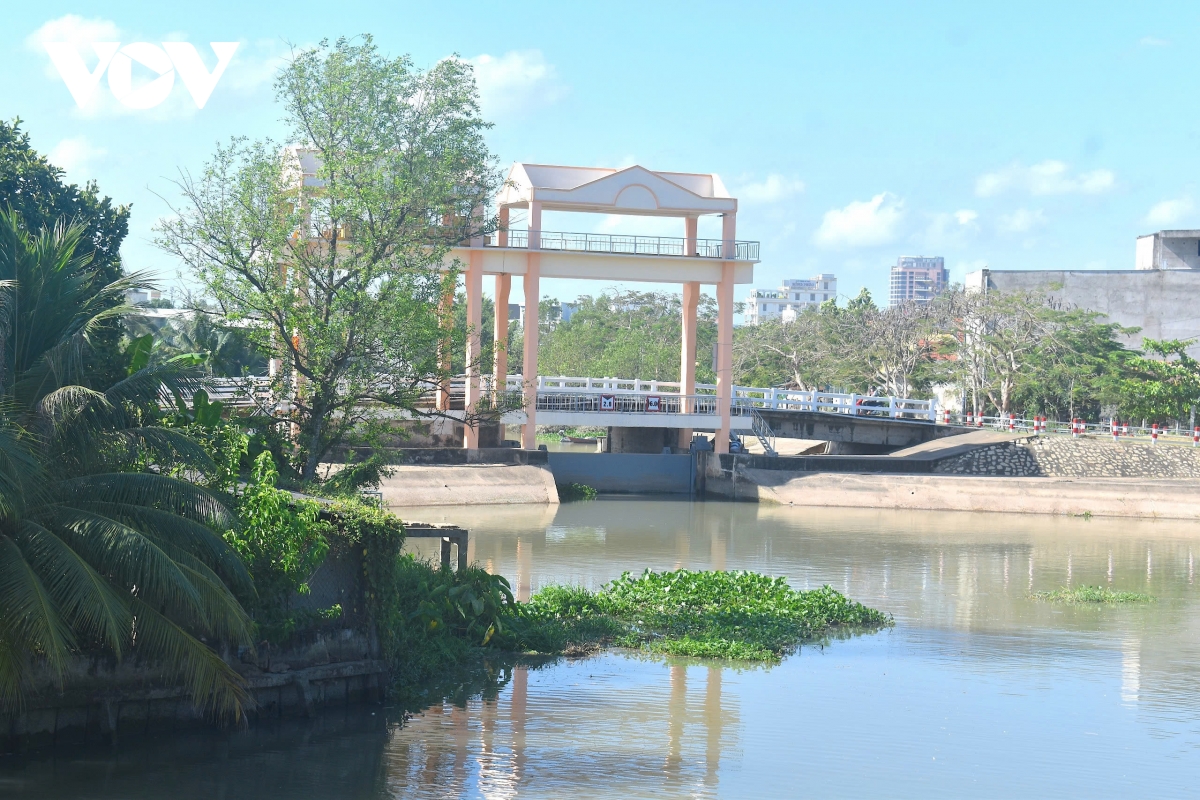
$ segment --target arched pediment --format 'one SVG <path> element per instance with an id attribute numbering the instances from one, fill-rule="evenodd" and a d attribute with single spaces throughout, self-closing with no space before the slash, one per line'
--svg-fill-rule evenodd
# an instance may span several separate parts
<path id="1" fill-rule="evenodd" d="M 659 204 L 657 197 L 649 188 L 641 184 L 632 184 L 621 189 L 614 200 L 614 210 L 632 210 L 647 211 L 658 210 Z"/>

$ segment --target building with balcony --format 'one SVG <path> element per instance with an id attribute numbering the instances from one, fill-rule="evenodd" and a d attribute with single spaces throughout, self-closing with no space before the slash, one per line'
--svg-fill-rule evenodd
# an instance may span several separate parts
<path id="1" fill-rule="evenodd" d="M 793 318 L 807 308 L 818 306 L 822 303 L 837 297 L 837 280 L 835 275 L 823 273 L 808 279 L 791 279 L 783 281 L 779 289 L 768 290 L 754 289 L 746 298 L 743 315 L 745 323 L 749 325 L 756 325 L 768 320 Z"/>
<path id="2" fill-rule="evenodd" d="M 949 285 L 949 276 L 942 257 L 901 256 L 891 269 L 889 293 L 889 304 L 893 306 L 909 303 L 927 304 Z"/>

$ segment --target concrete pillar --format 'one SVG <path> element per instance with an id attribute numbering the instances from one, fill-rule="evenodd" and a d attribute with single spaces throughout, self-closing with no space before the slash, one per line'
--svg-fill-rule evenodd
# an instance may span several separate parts
<path id="1" fill-rule="evenodd" d="M 469 262 L 465 277 L 467 319 L 465 413 L 468 418 L 477 411 L 478 402 L 481 396 L 481 341 L 483 254 L 482 250 L 472 249 L 469 253 Z M 479 449 L 479 428 L 477 424 L 466 424 L 464 432 L 464 446 L 468 449 Z"/>
<path id="2" fill-rule="evenodd" d="M 716 453 L 727 453 L 729 448 L 730 426 L 730 412 L 732 401 L 732 353 L 735 262 L 726 259 L 722 264 L 722 276 L 717 288 L 718 314 L 717 361 L 717 394 L 720 419 L 714 449 Z M 723 214 L 722 256 L 729 259 L 735 255 L 736 214 Z"/>
<path id="3" fill-rule="evenodd" d="M 541 202 L 530 200 L 527 267 L 523 282 L 525 299 L 525 322 L 523 332 L 523 358 L 524 404 L 527 417 L 522 436 L 523 449 L 536 450 L 536 402 L 538 367 L 537 363 L 539 328 L 540 280 L 540 246 L 541 218 Z"/>
<path id="4" fill-rule="evenodd" d="M 494 360 L 493 389 L 497 394 L 505 392 L 508 367 L 508 356 L 506 347 L 508 339 L 508 309 L 511 285 L 511 276 L 507 274 L 497 274 L 495 278 Z"/>
<path id="5" fill-rule="evenodd" d="M 439 369 L 444 376 L 448 373 L 452 365 L 451 356 L 451 349 L 452 343 L 450 334 L 453 328 L 453 302 L 456 285 L 451 283 L 443 293 L 438 312 L 439 325 L 446 334 L 439 343 Z M 450 386 L 449 377 L 444 377 L 437 390 L 435 407 L 439 411 L 450 411 Z"/>
<path id="6" fill-rule="evenodd" d="M 508 206 L 504 206 L 499 209 L 499 228 L 497 234 L 497 243 L 499 247 L 508 247 L 508 231 L 510 215 L 510 210 Z"/>
<path id="7" fill-rule="evenodd" d="M 697 241 L 698 219 L 695 217 L 687 217 L 685 220 L 685 248 L 684 252 L 685 256 L 697 256 Z"/>
<path id="8" fill-rule="evenodd" d="M 700 294 L 700 282 L 688 282 L 683 284 L 680 389 L 681 395 L 695 395 L 695 377 L 697 342 L 696 335 L 698 302 Z M 683 448 L 689 447 L 693 433 L 692 429 L 680 429 L 678 447 Z M 681 405 L 681 413 L 691 413 L 690 403 L 683 401 Z M 689 219 L 692 236 L 693 244 L 695 230 L 694 219 Z"/>

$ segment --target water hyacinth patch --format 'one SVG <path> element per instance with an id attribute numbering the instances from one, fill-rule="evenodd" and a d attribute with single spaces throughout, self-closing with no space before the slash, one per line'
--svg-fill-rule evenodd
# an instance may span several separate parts
<path id="1" fill-rule="evenodd" d="M 637 578 L 627 573 L 594 592 L 578 587 L 549 586 L 518 607 L 519 622 L 515 627 L 519 646 L 544 652 L 563 651 L 572 645 L 607 644 L 675 655 L 775 662 L 801 644 L 827 635 L 835 629 L 876 629 L 893 624 L 890 616 L 855 602 L 828 586 L 808 591 L 793 590 L 784 580 L 755 573 L 681 570 L 659 573 L 647 571 Z"/>

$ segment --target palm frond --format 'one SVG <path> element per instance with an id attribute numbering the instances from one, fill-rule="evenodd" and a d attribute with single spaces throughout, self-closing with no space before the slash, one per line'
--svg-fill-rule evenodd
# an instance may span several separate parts
<path id="1" fill-rule="evenodd" d="M 63 541 L 36 522 L 25 519 L 14 539 L 34 571 L 39 574 L 64 619 L 77 631 L 94 637 L 109 647 L 119 659 L 129 634 L 132 620 L 126 601 L 115 592 L 109 582 Z"/>
<path id="2" fill-rule="evenodd" d="M 24 645 L 37 651 L 60 678 L 74 641 L 71 631 L 59 613 L 53 598 L 17 545 L 9 536 L 0 534 L 0 639 L 16 646 Z"/>
<path id="3" fill-rule="evenodd" d="M 252 580 L 243 562 L 225 540 L 210 528 L 201 523 L 167 511 L 149 507 L 103 501 L 76 503 L 76 507 L 87 509 L 119 521 L 136 528 L 161 545 L 168 542 L 200 560 L 219 573 L 224 583 L 234 590 L 252 597 L 255 592 Z"/>
<path id="4" fill-rule="evenodd" d="M 174 622 L 161 614 L 148 604 L 135 598 L 132 603 L 135 616 L 135 645 L 139 653 L 163 664 L 166 669 L 180 678 L 197 706 L 208 709 L 220 719 L 240 722 L 249 699 L 242 678 L 215 652 Z"/>
<path id="5" fill-rule="evenodd" d="M 215 497 L 196 485 L 168 476 L 149 473 L 105 473 L 66 479 L 58 483 L 63 503 L 88 502 L 108 502 L 166 510 L 218 530 L 231 528 L 235 521 L 228 509 Z"/>
<path id="6" fill-rule="evenodd" d="M 121 586 L 132 591 L 148 602 L 167 604 L 176 609 L 187 609 L 188 614 L 200 614 L 201 604 L 200 596 L 178 564 L 154 542 L 139 531 L 110 518 L 83 509 L 66 506 L 51 507 L 48 519 L 39 521 L 60 536 L 74 550 L 82 554 L 99 570 L 107 574 Z"/>

